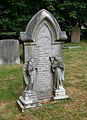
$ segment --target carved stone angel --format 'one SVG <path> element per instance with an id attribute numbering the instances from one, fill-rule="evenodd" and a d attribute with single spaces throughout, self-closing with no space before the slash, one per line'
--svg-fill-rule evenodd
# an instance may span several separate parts
<path id="1" fill-rule="evenodd" d="M 50 57 L 51 64 L 51 68 L 54 75 L 54 89 L 60 89 L 61 86 L 62 88 L 62 80 L 64 80 L 64 66 L 62 60 L 62 58 L 60 57 Z"/>
<path id="2" fill-rule="evenodd" d="M 23 69 L 23 73 L 24 79 L 26 86 L 25 91 L 30 91 L 28 90 L 33 91 L 33 88 L 36 77 L 37 68 L 35 66 L 35 59 L 31 59 L 30 61 L 26 61 L 24 64 Z"/>

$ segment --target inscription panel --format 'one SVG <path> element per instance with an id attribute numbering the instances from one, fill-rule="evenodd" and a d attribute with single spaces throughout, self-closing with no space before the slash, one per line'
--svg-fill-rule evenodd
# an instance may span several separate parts
<path id="1" fill-rule="evenodd" d="M 51 65 L 49 58 L 51 55 L 51 36 L 50 32 L 48 28 L 44 23 L 41 27 L 42 28 L 39 28 L 38 34 L 36 38 L 36 44 L 37 44 L 35 49 L 35 53 L 37 60 L 37 68 L 38 70 L 37 77 L 38 75 L 37 79 L 37 83 L 36 90 L 40 99 L 46 98 L 50 98 L 48 97 L 51 96 L 52 88 L 52 75 L 50 67 Z"/>
<path id="2" fill-rule="evenodd" d="M 41 38 L 39 39 L 36 47 L 37 51 L 36 49 L 37 53 L 37 57 L 36 55 L 37 61 L 37 65 L 38 73 L 38 77 L 37 84 L 39 85 L 37 91 L 38 89 L 39 94 L 41 97 L 44 97 L 45 96 L 45 97 L 50 96 L 48 95 L 46 96 L 44 95 L 45 94 L 49 93 L 50 95 L 50 92 L 52 88 L 51 85 L 52 87 L 52 78 L 50 66 L 51 66 L 50 63 L 49 57 L 51 52 L 51 43 L 49 39 L 45 37 L 43 38 L 45 39 Z M 43 96 L 42 96 L 41 91 L 42 93 L 43 91 Z"/>
<path id="3" fill-rule="evenodd" d="M 54 56 L 58 56 L 62 57 L 62 43 L 57 43 L 52 45 L 52 50 L 51 55 Z"/>

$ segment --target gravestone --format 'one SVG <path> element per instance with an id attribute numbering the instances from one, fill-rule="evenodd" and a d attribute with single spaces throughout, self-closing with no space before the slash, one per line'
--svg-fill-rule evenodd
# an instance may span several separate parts
<path id="1" fill-rule="evenodd" d="M 74 27 L 73 28 L 71 34 L 71 43 L 79 43 L 80 41 L 80 28 L 76 26 Z"/>
<path id="2" fill-rule="evenodd" d="M 5 40 L 0 40 L 0 63 L 1 65 L 10 64 L 20 64 L 19 51 L 19 41 L 14 39 L 3 39 Z"/>
<path id="3" fill-rule="evenodd" d="M 50 13 L 46 10 L 43 9 L 36 14 L 35 14 L 28 24 L 25 32 L 20 32 L 20 40 L 24 41 L 23 42 L 24 50 L 24 73 L 25 71 L 24 77 L 25 81 L 23 81 L 27 84 L 28 75 L 27 77 L 26 72 L 26 71 L 29 73 L 29 66 L 26 65 L 29 64 L 32 59 L 34 59 L 35 63 L 35 66 L 33 62 L 33 70 L 32 70 L 33 72 L 36 67 L 36 75 L 33 87 L 33 91 L 35 91 L 36 95 L 38 99 L 38 100 L 51 99 L 51 98 L 53 95 L 53 74 L 51 68 L 51 63 L 50 58 L 54 56 L 60 56 L 58 57 L 62 58 L 62 41 L 66 39 L 67 39 L 66 33 L 65 31 L 61 31 L 60 27 L 56 20 L 51 13 Z M 26 98 L 20 99 L 19 97 L 18 105 L 19 103 L 22 107 L 25 103 L 22 101 Z M 29 63 L 28 62 L 29 60 Z M 32 76 L 31 77 L 32 79 Z"/>

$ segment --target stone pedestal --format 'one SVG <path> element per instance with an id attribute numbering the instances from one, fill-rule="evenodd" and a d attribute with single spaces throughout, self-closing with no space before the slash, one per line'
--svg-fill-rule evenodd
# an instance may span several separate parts
<path id="1" fill-rule="evenodd" d="M 21 95 L 17 101 L 18 105 L 21 107 L 22 111 L 23 113 L 25 109 L 30 108 L 37 107 L 41 106 L 41 105 L 38 100 L 36 95 L 37 94 L 33 92 L 29 90 L 30 91 L 25 91 L 22 93 L 22 97 Z"/>
<path id="2" fill-rule="evenodd" d="M 55 89 L 54 91 L 54 95 L 53 99 L 56 100 L 65 99 L 69 97 L 67 96 L 64 88 L 62 87 L 64 86 L 60 86 L 59 89 Z"/>

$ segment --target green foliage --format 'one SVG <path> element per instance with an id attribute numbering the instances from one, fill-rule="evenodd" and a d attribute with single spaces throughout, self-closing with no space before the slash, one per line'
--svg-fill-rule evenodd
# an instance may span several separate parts
<path id="1" fill-rule="evenodd" d="M 22 29 L 24 30 L 27 23 L 28 19 L 30 19 L 31 15 L 30 12 L 31 14 L 29 7 L 27 3 L 29 2 L 27 1 L 21 0 L 23 1 L 15 0 L 4 0 L 0 2 L 0 19 L 1 17 L 0 22 L 0 29 L 1 27 L 0 31 L 2 32 L 5 31 L 3 32 L 8 31 L 13 31 L 18 32 L 22 30 Z"/>
<path id="2" fill-rule="evenodd" d="M 74 1 L 70 0 L 43 0 L 45 5 L 45 8 L 49 11 L 55 16 L 61 27 L 63 29 L 67 31 L 69 31 L 73 28 L 72 27 L 77 25 L 80 26 L 83 24 L 86 24 L 87 22 L 87 11 L 86 13 L 87 9 L 87 1 L 85 0 L 84 1 L 80 0 L 75 1 L 75 0 Z"/>
<path id="3" fill-rule="evenodd" d="M 0 35 L 0 39 L 14 39 L 12 38 L 17 39 L 18 39 L 19 36 L 20 35 L 15 32 L 1 32 Z"/>
<path id="4" fill-rule="evenodd" d="M 69 31 L 68 30 L 72 27 L 76 25 L 82 26 L 80 25 L 84 24 L 82 23 L 87 24 L 87 1 L 85 0 L 67 0 L 35 0 L 20 0 L 22 1 L 16 0 L 2 0 L 4 1 L 0 1 L 0 32 L 5 32 L 10 31 L 14 32 L 14 31 L 18 33 L 25 30 L 26 26 L 33 15 L 40 10 L 44 8 L 51 12 L 56 18 L 58 21 L 62 29 Z"/>

